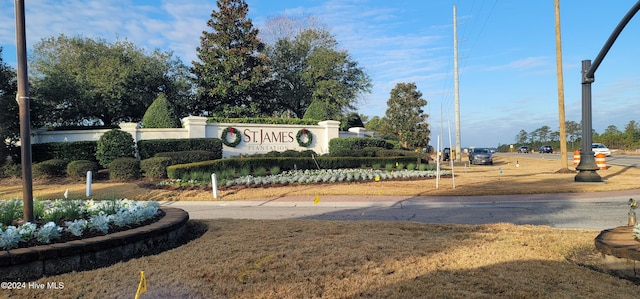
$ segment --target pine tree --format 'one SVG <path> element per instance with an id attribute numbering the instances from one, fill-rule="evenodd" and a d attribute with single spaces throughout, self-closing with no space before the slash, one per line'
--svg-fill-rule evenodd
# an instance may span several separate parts
<path id="1" fill-rule="evenodd" d="M 427 145 L 429 141 L 429 127 L 426 121 L 428 116 L 421 108 L 428 104 L 426 100 L 422 98 L 422 93 L 418 91 L 415 83 L 398 83 L 390 93 L 390 98 L 387 102 L 388 107 L 385 113 L 385 121 L 382 128 L 384 134 L 392 135 L 397 137 L 401 145 L 406 148 L 412 148 L 421 147 Z"/>
<path id="2" fill-rule="evenodd" d="M 264 45 L 258 38 L 258 30 L 254 28 L 251 19 L 247 19 L 248 6 L 244 0 L 217 0 L 218 11 L 212 11 L 211 18 L 206 24 L 212 31 L 204 31 L 201 40 L 200 46 L 196 49 L 199 61 L 194 61 L 192 71 L 195 76 L 198 87 L 198 96 L 199 106 L 202 110 L 211 112 L 216 115 L 232 117 L 251 116 L 259 115 L 261 111 L 263 94 L 261 90 L 265 84 L 267 76 L 267 59 L 263 52 Z"/>

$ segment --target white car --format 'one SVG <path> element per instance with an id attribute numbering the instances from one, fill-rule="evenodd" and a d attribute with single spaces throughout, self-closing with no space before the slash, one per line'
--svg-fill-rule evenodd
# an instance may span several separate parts
<path id="1" fill-rule="evenodd" d="M 604 153 L 607 157 L 610 156 L 611 156 L 611 150 L 601 143 L 592 143 L 592 151 L 594 152 L 594 156 L 598 154 L 599 153 Z"/>

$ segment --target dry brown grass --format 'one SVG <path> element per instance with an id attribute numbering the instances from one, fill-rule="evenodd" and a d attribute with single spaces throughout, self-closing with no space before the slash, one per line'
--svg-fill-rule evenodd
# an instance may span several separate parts
<path id="1" fill-rule="evenodd" d="M 210 220 L 191 222 L 191 230 L 207 229 L 202 236 L 178 248 L 156 255 L 136 259 L 97 270 L 53 276 L 37 280 L 42 283 L 54 281 L 64 282 L 64 290 L 1 291 L 8 298 L 130 298 L 135 294 L 140 270 L 145 272 L 148 290 L 141 298 L 460 298 L 638 298 L 640 286 L 576 264 L 567 260 L 577 252 L 590 254 L 596 231 L 550 229 L 546 227 L 499 224 L 473 226 L 459 225 L 435 225 L 405 222 L 270 220 Z"/>
<path id="2" fill-rule="evenodd" d="M 640 286 L 598 270 L 604 268 L 592 244 L 599 231 L 555 229 L 543 226 L 517 226 L 512 224 L 470 225 L 441 225 L 401 222 L 286 220 L 223 220 L 190 221 L 190 230 L 196 237 L 187 244 L 157 255 L 135 259 L 96 270 L 41 278 L 38 282 L 64 281 L 64 290 L 46 290 L 0 291 L 0 298 L 130 298 L 135 294 L 140 270 L 145 271 L 149 290 L 140 298 L 507 298 L 638 298 Z M 435 180 L 308 186 L 291 186 L 275 188 L 257 188 L 221 192 L 223 200 L 292 195 L 468 195 L 561 192 L 593 192 L 637 188 L 638 169 L 612 166 L 609 170 L 599 172 L 606 183 L 574 183 L 575 173 L 556 173 L 560 168 L 559 161 L 518 157 L 519 167 L 514 166 L 516 158 L 498 157 L 495 166 L 456 167 L 455 175 L 456 189 L 451 189 L 452 178 L 441 179 L 439 189 L 435 189 Z M 122 197 L 159 200 L 211 200 L 211 191 L 168 191 L 143 189 L 138 182 L 113 184 L 102 182 L 94 185 L 94 193 L 107 198 Z M 71 185 L 66 183 L 58 185 L 35 184 L 34 196 L 51 195 L 58 199 L 66 188 L 79 197 L 84 194 L 84 184 Z M 0 197 L 20 196 L 20 186 L 0 186 Z"/>

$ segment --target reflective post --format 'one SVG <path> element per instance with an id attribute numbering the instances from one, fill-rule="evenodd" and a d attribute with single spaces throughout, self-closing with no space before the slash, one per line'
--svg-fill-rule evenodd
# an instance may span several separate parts
<path id="1" fill-rule="evenodd" d="M 86 176 L 86 197 L 90 197 L 92 194 L 92 171 L 87 171 Z"/>
<path id="2" fill-rule="evenodd" d="M 217 199 L 218 197 L 218 195 L 217 182 L 215 173 L 212 173 L 211 177 L 212 183 L 212 190 L 214 199 Z"/>

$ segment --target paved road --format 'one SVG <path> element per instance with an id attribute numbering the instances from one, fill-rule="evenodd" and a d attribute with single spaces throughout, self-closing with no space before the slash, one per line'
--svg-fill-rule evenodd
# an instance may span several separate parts
<path id="1" fill-rule="evenodd" d="M 545 225 L 557 228 L 568 228 L 601 230 L 626 225 L 628 208 L 627 202 L 630 197 L 640 199 L 640 190 L 631 190 L 603 193 L 540 194 L 528 195 L 484 196 L 463 197 L 455 196 L 386 197 L 382 196 L 361 197 L 325 196 L 316 204 L 313 196 L 276 198 L 246 201 L 164 202 L 163 205 L 182 208 L 188 212 L 191 219 L 221 219 L 225 218 L 244 219 L 294 219 L 411 221 L 427 223 L 481 224 L 505 222 L 520 224 Z"/>
<path id="2" fill-rule="evenodd" d="M 606 163 L 609 165 L 614 165 L 630 167 L 640 167 L 640 155 L 619 155 L 614 153 L 611 157 L 606 157 Z M 560 158 L 560 154 L 556 153 L 552 154 L 544 154 L 536 153 L 528 154 L 506 153 L 498 153 L 495 155 L 501 156 L 516 157 L 520 156 L 530 158 L 535 158 L 556 159 L 556 160 Z M 573 153 L 568 153 L 566 158 L 570 161 L 569 163 L 571 166 L 573 158 Z"/>

